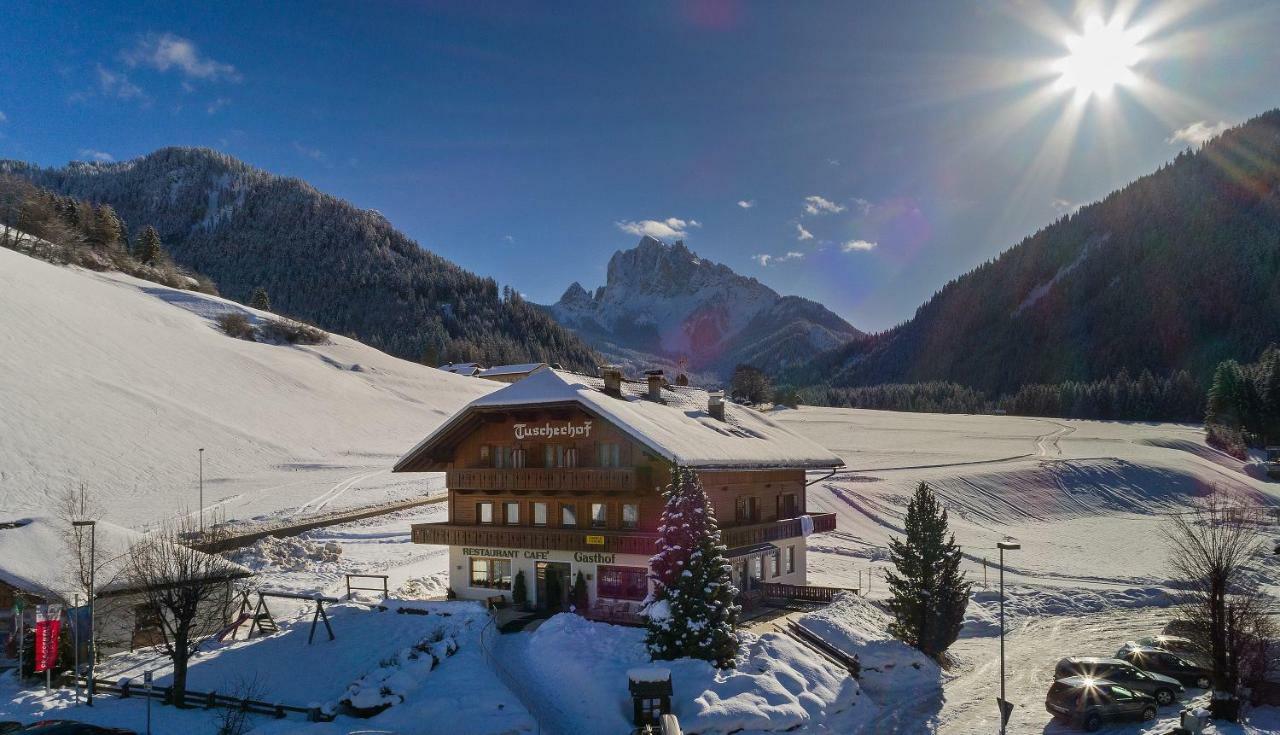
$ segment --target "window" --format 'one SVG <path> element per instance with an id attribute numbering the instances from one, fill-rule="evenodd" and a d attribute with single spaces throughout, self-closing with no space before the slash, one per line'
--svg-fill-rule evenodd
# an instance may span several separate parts
<path id="1" fill-rule="evenodd" d="M 600 565 L 597 569 L 597 597 L 604 598 L 632 600 L 642 600 L 646 597 L 648 590 L 648 570 L 644 568 Z"/>
<path id="2" fill-rule="evenodd" d="M 526 465 L 526 450 L 521 448 L 511 449 L 511 467 L 516 468 L 524 468 Z"/>
<path id="3" fill-rule="evenodd" d="M 607 506 L 602 503 L 591 503 L 591 528 L 605 528 L 607 525 Z"/>
<path id="4" fill-rule="evenodd" d="M 788 519 L 797 517 L 800 514 L 799 509 L 798 496 L 794 493 L 786 493 L 777 496 L 777 517 L 780 519 Z"/>
<path id="5" fill-rule="evenodd" d="M 561 504 L 561 513 L 562 519 L 560 524 L 564 527 L 571 528 L 576 527 L 576 506 L 573 504 Z"/>
<path id="6" fill-rule="evenodd" d="M 510 589 L 511 583 L 511 560 L 499 559 L 473 558 L 470 561 L 471 586 L 475 587 L 495 589 Z"/>
<path id="7" fill-rule="evenodd" d="M 565 467 L 565 447 L 562 445 L 549 445 L 544 445 L 544 467 L 549 468 Z"/>
<path id="8" fill-rule="evenodd" d="M 790 574 L 795 571 L 795 546 L 786 546 L 786 573 Z"/>
<path id="9" fill-rule="evenodd" d="M 497 446 L 492 449 L 491 455 L 492 461 L 492 467 L 497 468 L 507 468 L 511 467 L 512 457 L 511 459 L 512 448 L 508 446 Z"/>
<path id="10" fill-rule="evenodd" d="M 758 520 L 758 499 L 753 496 L 739 496 L 735 502 L 735 518 L 737 523 L 752 523 Z"/>
<path id="11" fill-rule="evenodd" d="M 476 516 L 479 523 L 484 524 L 491 524 L 494 522 L 493 513 L 493 502 L 479 502 L 477 506 Z"/>
<path id="12" fill-rule="evenodd" d="M 570 447 L 565 449 L 564 458 L 564 467 L 578 467 L 578 449 L 574 447 Z"/>
<path id="13" fill-rule="evenodd" d="M 620 467 L 620 446 L 615 443 L 602 443 L 598 445 L 598 466 L 603 467 Z"/>
<path id="14" fill-rule="evenodd" d="M 547 526 L 547 503 L 543 502 L 532 502 L 532 521 L 534 526 Z"/>
<path id="15" fill-rule="evenodd" d="M 479 449 L 480 455 L 480 462 L 481 466 L 487 466 L 491 464 L 491 447 L 488 445 L 481 445 Z"/>
<path id="16" fill-rule="evenodd" d="M 507 525 L 518 525 L 520 522 L 520 506 L 519 502 L 505 502 L 505 521 Z"/>
<path id="17" fill-rule="evenodd" d="M 637 504 L 622 504 L 622 511 L 621 524 L 624 529 L 637 529 L 639 521 L 639 510 Z"/>
<path id="18" fill-rule="evenodd" d="M 771 555 L 771 576 L 775 578 L 781 576 L 781 549 L 775 549 Z"/>
<path id="19" fill-rule="evenodd" d="M 751 558 L 751 574 L 753 579 L 757 581 L 761 581 L 764 579 L 763 572 L 763 555 L 758 555 Z"/>

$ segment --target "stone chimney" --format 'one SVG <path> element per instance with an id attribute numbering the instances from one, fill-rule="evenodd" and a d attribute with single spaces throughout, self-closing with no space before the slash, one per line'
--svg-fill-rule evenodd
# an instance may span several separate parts
<path id="1" fill-rule="evenodd" d="M 712 391 L 708 393 L 708 403 L 707 412 L 715 419 L 721 421 L 725 421 L 725 412 L 724 391 Z"/>
<path id="2" fill-rule="evenodd" d="M 647 382 L 648 386 L 648 399 L 657 402 L 662 402 L 661 390 L 665 382 L 664 375 L 664 371 L 660 369 L 646 371 Z"/>
<path id="3" fill-rule="evenodd" d="M 599 367 L 599 373 L 604 382 L 604 392 L 617 398 L 621 396 L 621 388 L 623 376 L 622 369 L 616 365 L 604 365 Z"/>

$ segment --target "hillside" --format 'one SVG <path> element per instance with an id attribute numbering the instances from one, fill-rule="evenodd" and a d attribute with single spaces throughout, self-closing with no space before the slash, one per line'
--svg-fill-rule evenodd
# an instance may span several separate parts
<path id="1" fill-rule="evenodd" d="M 820 304 L 795 296 L 782 296 L 755 279 L 741 276 L 727 266 L 698 257 L 681 242 L 670 245 L 645 235 L 634 249 L 616 252 L 609 260 L 606 283 L 592 294 L 575 281 L 548 311 L 562 324 L 573 329 L 597 350 L 636 369 L 670 365 L 685 357 L 691 370 L 725 378 L 738 363 L 747 363 L 770 372 L 807 360 L 816 352 L 830 349 L 862 335 L 859 331 Z"/>
<path id="2" fill-rule="evenodd" d="M 215 315 L 236 310 L 256 319 L 260 313 L 215 296 L 172 289 L 125 275 L 58 266 L 0 248 L 0 376 L 0 440 L 0 507 L 12 512 L 51 510 L 51 498 L 82 483 L 107 510 L 106 519 L 134 527 L 197 507 L 198 448 L 205 448 L 205 505 L 232 519 L 307 505 L 308 510 L 375 502 L 422 492 L 433 477 L 392 478 L 386 473 L 394 459 L 457 408 L 493 387 L 489 382 L 456 376 L 393 357 L 346 338 L 332 335 L 330 344 L 302 346 L 248 342 L 223 335 L 214 324 Z"/>
<path id="3" fill-rule="evenodd" d="M 1106 378 L 1124 369 L 1136 377 L 1145 368 L 1158 375 L 1184 369 L 1204 383 L 1218 361 L 1227 358 L 1253 360 L 1268 343 L 1280 341 L 1280 176 L 1280 111 L 1275 109 L 1221 135 L 1196 152 L 1183 152 L 1171 163 L 1042 230 L 992 260 L 944 286 L 906 322 L 890 331 L 834 349 L 788 377 L 800 384 L 867 385 L 879 383 L 948 380 L 995 393 L 1015 391 L 1022 384 Z"/>
<path id="4" fill-rule="evenodd" d="M 62 194 L 110 205 L 129 225 L 154 224 L 176 263 L 212 277 L 223 295 L 246 302 L 255 287 L 265 286 L 275 309 L 407 359 L 434 361 L 478 361 L 491 364 L 541 360 L 581 369 L 594 368 L 597 360 L 580 340 L 517 295 L 501 293 L 494 279 L 479 277 L 420 247 L 375 211 L 362 210 L 299 181 L 266 173 L 224 154 L 205 149 L 165 148 L 135 160 L 117 163 L 74 163 L 62 168 L 41 168 L 14 161 L 0 161 L 0 171 L 15 174 Z"/>

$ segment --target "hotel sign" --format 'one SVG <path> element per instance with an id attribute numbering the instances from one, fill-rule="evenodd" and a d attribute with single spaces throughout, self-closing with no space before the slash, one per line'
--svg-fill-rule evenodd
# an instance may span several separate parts
<path id="1" fill-rule="evenodd" d="M 527 560 L 550 561 L 560 560 L 562 556 L 549 550 L 519 549 L 500 549 L 463 547 L 462 552 L 464 556 L 473 557 L 508 559 L 514 560 L 523 558 Z M 617 554 L 596 552 L 575 552 L 572 556 L 573 561 L 581 563 L 612 564 L 616 562 Z"/>
<path id="2" fill-rule="evenodd" d="M 584 542 L 588 545 L 594 545 L 603 546 L 605 543 L 605 537 L 601 535 L 587 535 Z"/>
<path id="3" fill-rule="evenodd" d="M 538 425 L 532 425 L 525 423 L 517 423 L 513 426 L 515 439 L 520 440 L 531 438 L 589 438 L 592 426 L 592 420 L 586 420 L 580 423 L 575 423 L 571 421 L 561 424 L 548 422 Z"/>

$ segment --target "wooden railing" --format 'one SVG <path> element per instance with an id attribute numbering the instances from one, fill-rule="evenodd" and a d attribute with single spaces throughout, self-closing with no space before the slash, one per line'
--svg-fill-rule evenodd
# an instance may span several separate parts
<path id="1" fill-rule="evenodd" d="M 799 517 L 746 526 L 735 526 L 722 529 L 722 540 L 727 547 L 732 548 L 798 537 L 802 535 L 802 522 Z M 809 514 L 814 523 L 813 533 L 833 531 L 836 527 L 836 518 L 834 514 Z"/>
<path id="2" fill-rule="evenodd" d="M 858 593 L 856 589 L 776 583 L 764 582 L 762 588 L 763 595 L 767 599 L 782 600 L 798 600 L 823 603 L 831 603 L 837 595 L 843 592 Z"/>
<path id="3" fill-rule="evenodd" d="M 454 469 L 446 471 L 446 486 L 451 490 L 516 491 L 632 491 L 636 489 L 638 472 L 633 468 L 479 468 L 475 469 Z"/>
<path id="4" fill-rule="evenodd" d="M 413 524 L 411 532 L 413 543 L 488 548 L 548 549 L 649 555 L 654 553 L 658 533 L 649 531 L 613 530 L 582 528 L 574 529 L 493 525 L 469 525 L 446 523 Z M 731 548 L 802 536 L 801 521 L 797 518 L 752 525 L 726 528 L 722 530 L 722 543 Z M 814 533 L 835 530 L 835 514 L 814 514 Z M 604 543 L 588 543 L 588 539 Z"/>

